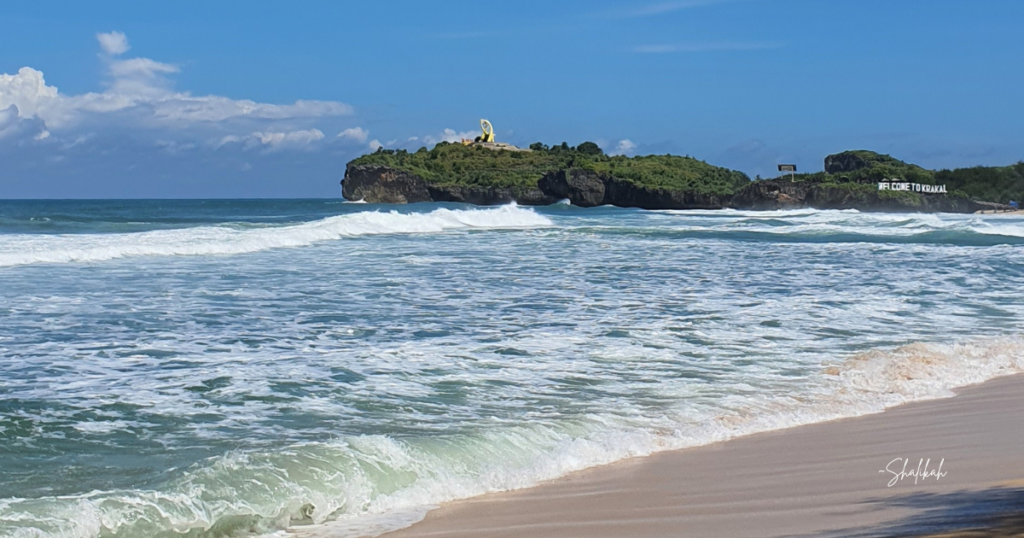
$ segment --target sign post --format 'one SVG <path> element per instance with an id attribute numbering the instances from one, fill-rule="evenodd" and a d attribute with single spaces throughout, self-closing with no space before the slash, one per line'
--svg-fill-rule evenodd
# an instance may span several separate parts
<path id="1" fill-rule="evenodd" d="M 797 170 L 797 166 L 794 164 L 779 164 L 778 167 L 779 172 L 789 172 L 791 175 L 791 181 L 795 181 L 795 173 Z"/>

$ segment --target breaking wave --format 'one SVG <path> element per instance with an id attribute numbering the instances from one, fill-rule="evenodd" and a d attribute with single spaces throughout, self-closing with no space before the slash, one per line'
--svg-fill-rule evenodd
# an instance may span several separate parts
<path id="1" fill-rule="evenodd" d="M 1024 339 L 1006 338 L 944 345 L 922 343 L 858 354 L 825 368 L 803 394 L 763 395 L 731 410 L 700 417 L 682 413 L 641 422 L 610 414 L 590 415 L 575 422 L 526 425 L 491 429 L 472 436 L 396 439 L 378 435 L 351 437 L 328 443 L 306 443 L 275 452 L 226 454 L 195 466 L 158 492 L 133 490 L 89 493 L 78 496 L 0 500 L 0 530 L 16 538 L 34 537 L 91 538 L 102 536 L 223 536 L 250 533 L 271 533 L 289 527 L 288 536 L 366 536 L 411 525 L 436 504 L 496 491 L 523 488 L 585 468 L 665 450 L 703 445 L 744 435 L 878 412 L 903 403 L 952 396 L 955 388 L 1024 371 Z"/>
<path id="2" fill-rule="evenodd" d="M 1004 244 L 1024 244 L 1024 223 L 1017 215 L 1006 218 L 989 215 L 983 217 L 958 215 L 867 213 L 851 210 L 805 210 L 745 211 L 724 210 L 713 214 L 690 211 L 665 211 L 663 219 L 669 215 L 682 218 L 678 226 L 611 230 L 614 233 L 631 233 L 734 240 L 815 243 L 839 243 L 862 242 L 912 244 L 950 244 L 964 246 L 990 246 Z"/>
<path id="3" fill-rule="evenodd" d="M 244 227 L 236 225 L 204 226 L 171 230 L 113 234 L 43 235 L 0 235 L 0 267 L 40 263 L 94 262 L 128 257 L 167 256 L 235 255 L 279 248 L 300 247 L 347 237 L 388 234 L 434 233 L 455 230 L 543 227 L 553 224 L 549 219 L 531 210 L 509 205 L 495 208 L 458 210 L 437 209 L 428 213 L 409 213 L 369 211 L 329 217 L 312 222 L 283 226 Z"/>

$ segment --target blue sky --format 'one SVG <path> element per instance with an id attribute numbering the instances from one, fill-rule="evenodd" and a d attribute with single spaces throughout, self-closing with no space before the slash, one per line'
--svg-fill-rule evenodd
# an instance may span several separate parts
<path id="1" fill-rule="evenodd" d="M 482 116 L 494 122 L 499 140 L 518 144 L 596 141 L 610 152 L 687 154 L 753 175 L 771 175 L 778 162 L 795 162 L 807 171 L 820 170 L 825 154 L 848 149 L 873 149 L 933 168 L 1012 163 L 1024 159 L 1024 41 L 1019 38 L 1024 2 L 1013 0 L 695 0 L 640 2 L 310 2 L 55 2 L 40 0 L 5 4 L 0 21 L 0 198 L 265 197 L 337 197 L 346 161 L 377 146 L 416 148 L 472 132 Z"/>

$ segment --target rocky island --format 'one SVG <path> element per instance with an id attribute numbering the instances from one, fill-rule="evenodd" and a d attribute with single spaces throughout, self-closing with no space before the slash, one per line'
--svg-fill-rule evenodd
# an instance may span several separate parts
<path id="1" fill-rule="evenodd" d="M 349 162 L 341 185 L 344 198 L 375 203 L 455 202 L 489 205 L 516 202 L 522 205 L 548 205 L 565 199 L 581 207 L 608 205 L 649 209 L 785 209 L 789 208 L 856 209 L 864 211 L 967 212 L 1010 207 L 983 201 L 986 197 L 1004 202 L 1024 195 L 1024 163 L 1006 167 L 983 167 L 935 172 L 871 151 L 850 151 L 827 156 L 823 172 L 754 181 L 741 172 L 718 167 L 688 156 L 654 155 L 632 157 L 607 155 L 592 141 L 572 147 L 565 143 L 551 147 L 536 142 L 528 151 L 512 151 L 443 142 L 431 149 L 422 148 L 415 152 L 382 149 Z M 891 181 L 909 185 L 944 186 L 945 193 L 879 189 L 879 183 Z M 941 190 L 928 186 L 920 191 Z"/>

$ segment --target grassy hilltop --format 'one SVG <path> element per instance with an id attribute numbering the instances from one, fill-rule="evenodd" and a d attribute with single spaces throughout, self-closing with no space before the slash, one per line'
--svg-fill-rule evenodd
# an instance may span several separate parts
<path id="1" fill-rule="evenodd" d="M 586 142 L 574 147 L 563 144 L 551 147 L 538 143 L 533 144 L 530 152 L 496 151 L 481 147 L 442 143 L 429 150 L 423 148 L 414 152 L 381 149 L 353 160 L 349 166 L 370 165 L 386 166 L 414 174 L 435 185 L 525 188 L 536 188 L 540 179 L 546 174 L 565 170 L 582 169 L 608 175 L 649 188 L 686 191 L 705 194 L 728 195 L 749 184 L 749 178 L 743 173 L 711 165 L 693 158 L 668 155 L 656 155 L 635 157 L 608 156 L 594 143 Z"/>
<path id="2" fill-rule="evenodd" d="M 849 151 L 827 156 L 823 172 L 796 175 L 792 183 L 788 174 L 769 182 L 751 181 L 745 174 L 686 156 L 656 155 L 631 157 L 607 155 L 592 141 L 573 147 L 565 143 L 551 147 L 538 143 L 529 146 L 532 151 L 510 151 L 442 142 L 431 149 L 424 148 L 414 151 L 381 149 L 350 161 L 348 171 L 357 176 L 349 182 L 350 195 L 360 199 L 463 201 L 474 203 L 499 203 L 513 199 L 543 205 L 553 196 L 575 198 L 573 203 L 622 205 L 628 207 L 671 208 L 740 207 L 762 205 L 808 204 L 825 208 L 882 208 L 886 210 L 967 210 L 969 200 L 1002 203 L 1024 199 L 1024 163 L 1002 167 L 981 167 L 935 171 L 871 151 Z M 903 191 L 878 191 L 877 182 L 893 179 L 911 183 L 947 185 L 948 195 L 934 195 Z M 409 175 L 400 186 L 373 171 L 377 166 Z M 785 192 L 786 202 L 775 200 L 776 192 Z M 940 203 L 935 196 L 949 201 Z"/>
<path id="3" fill-rule="evenodd" d="M 794 180 L 833 184 L 854 191 L 877 192 L 876 183 L 888 179 L 897 179 L 907 182 L 925 184 L 947 184 L 949 196 L 959 198 L 1002 203 L 1024 199 L 1024 162 L 1002 167 L 976 167 L 935 171 L 902 161 L 887 155 L 865 150 L 855 150 L 828 156 L 825 161 L 825 171 L 807 174 L 797 174 Z M 884 195 L 890 197 L 908 196 L 913 193 L 883 191 Z M 787 175 L 778 179 L 787 179 Z"/>

